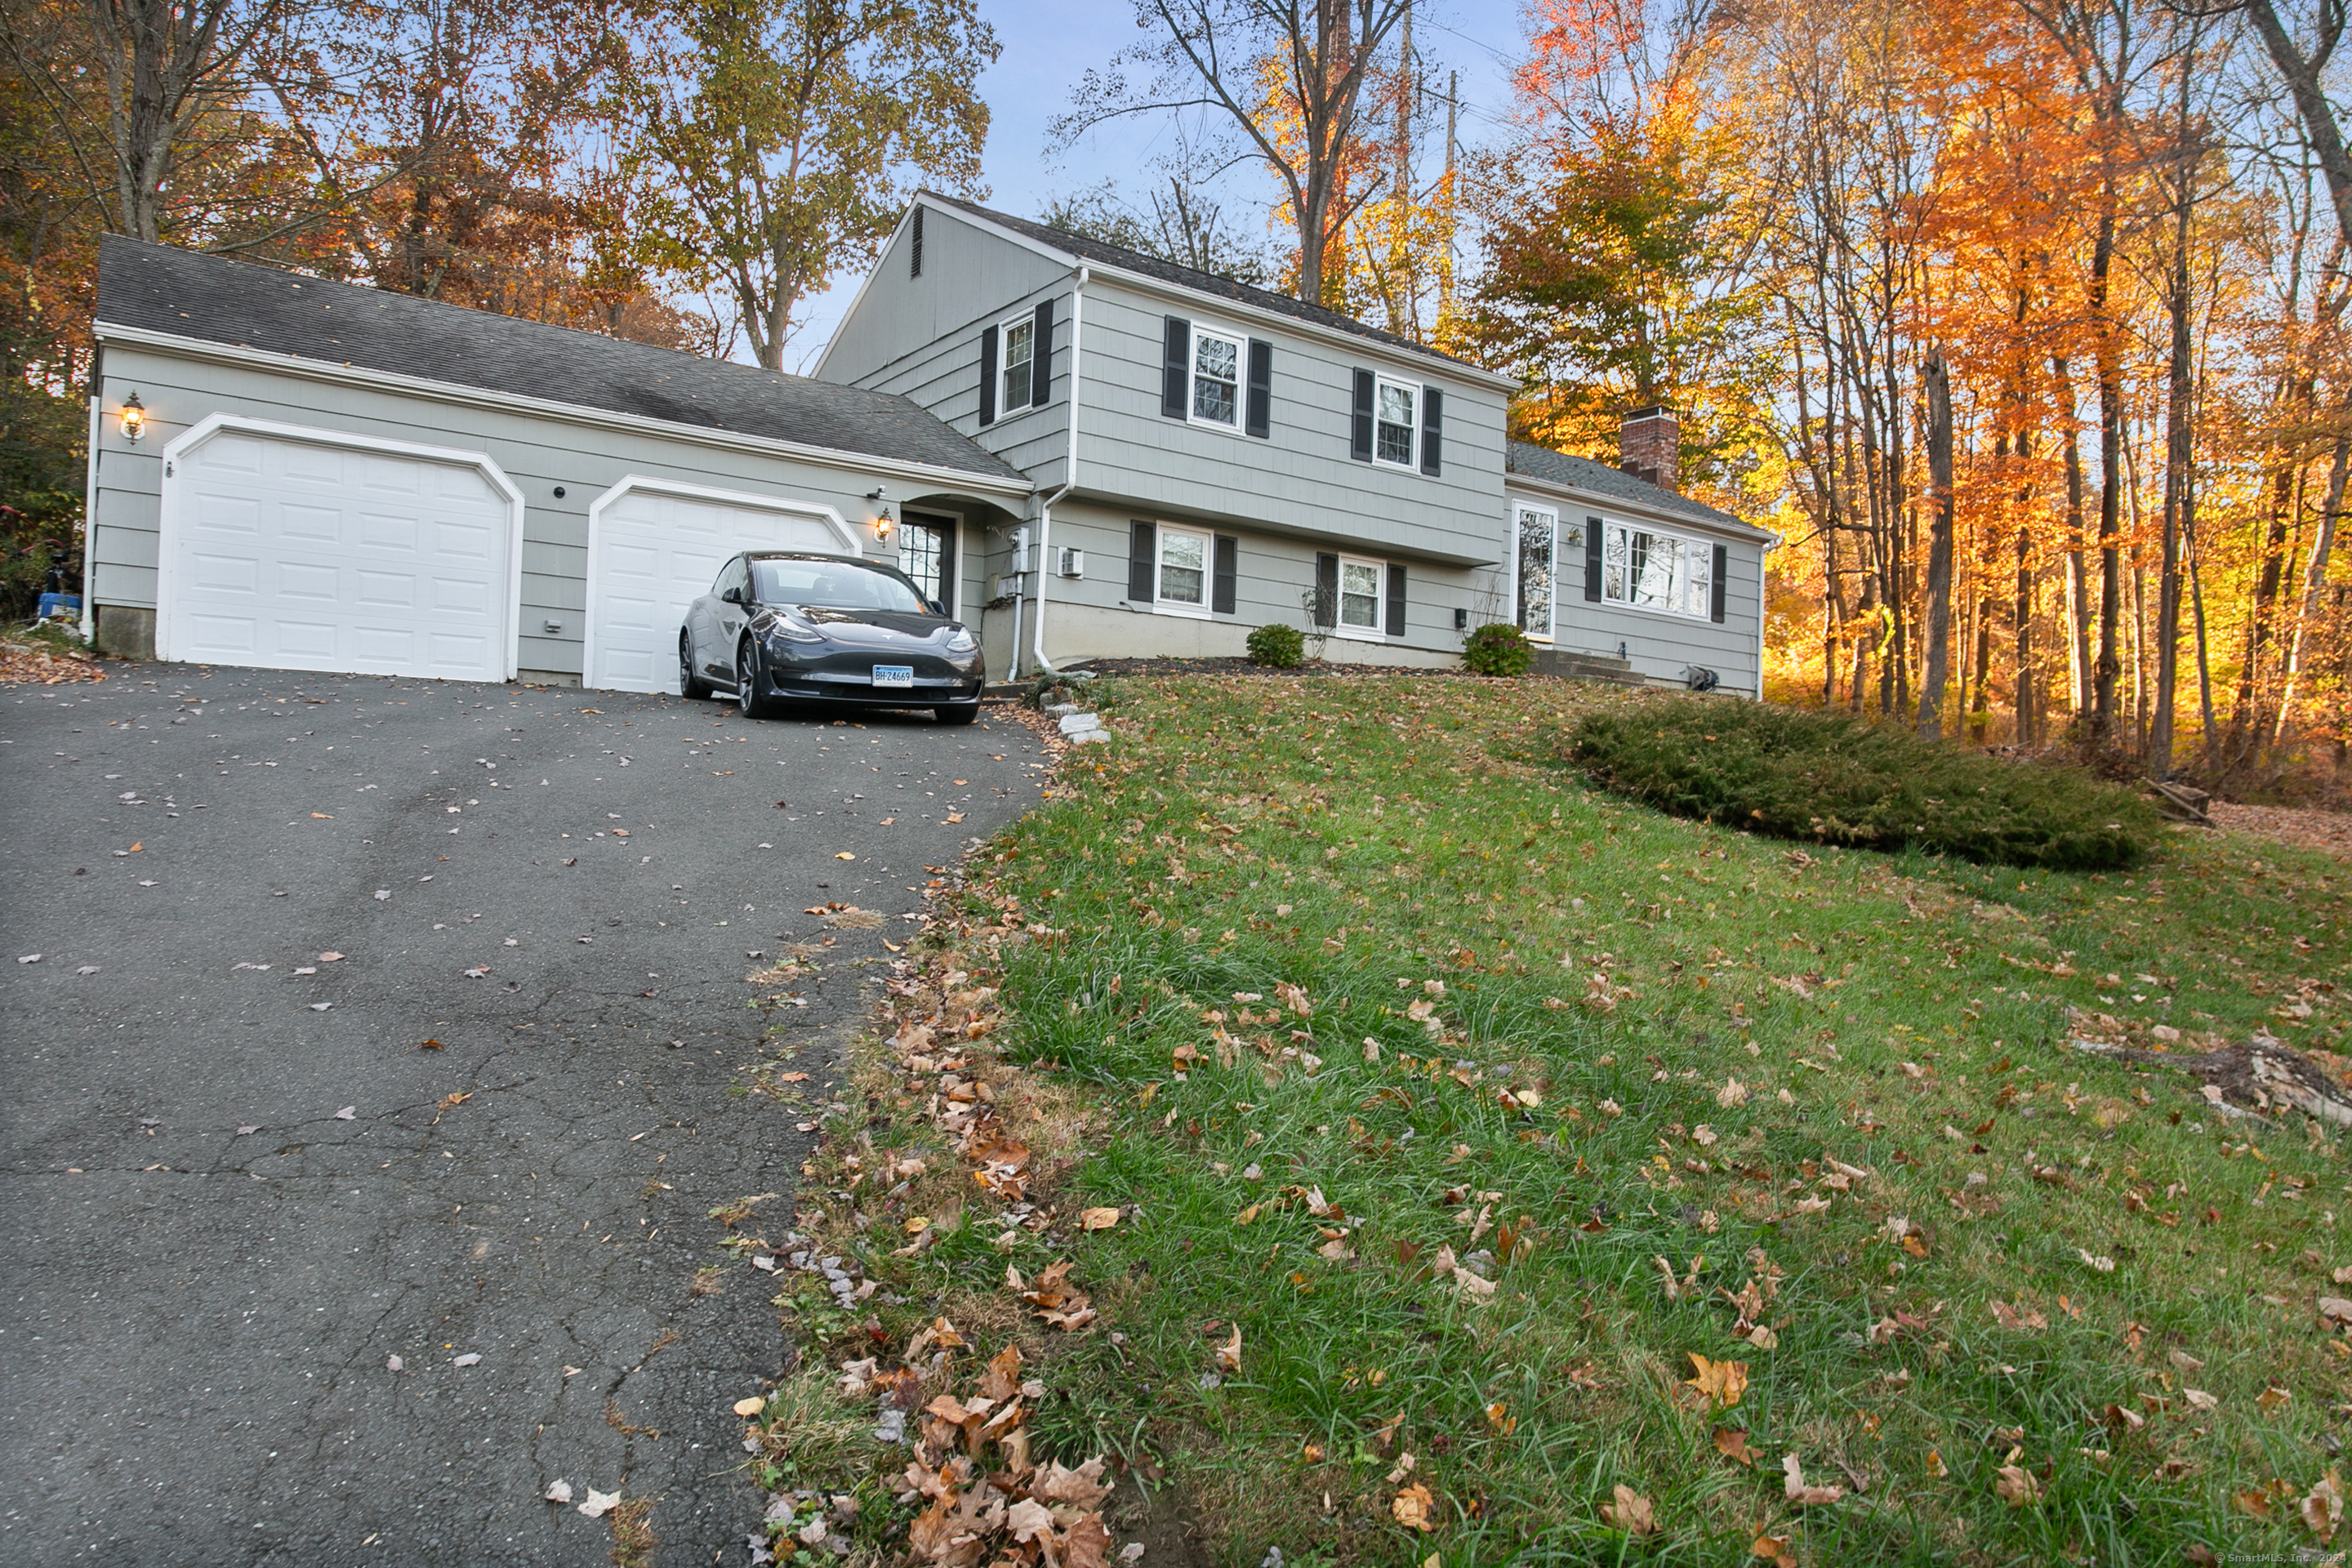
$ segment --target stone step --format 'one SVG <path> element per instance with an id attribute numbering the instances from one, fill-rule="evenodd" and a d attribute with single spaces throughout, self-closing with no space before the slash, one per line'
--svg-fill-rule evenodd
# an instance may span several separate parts
<path id="1" fill-rule="evenodd" d="M 1647 684 L 1634 670 L 1630 661 L 1609 656 L 1555 649 L 1534 649 L 1531 673 L 1629 686 L 1640 686 Z"/>

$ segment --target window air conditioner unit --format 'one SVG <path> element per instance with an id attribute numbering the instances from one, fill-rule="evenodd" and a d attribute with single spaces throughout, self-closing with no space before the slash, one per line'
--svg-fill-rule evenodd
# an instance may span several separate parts
<path id="1" fill-rule="evenodd" d="M 1085 557 L 1082 549 L 1064 547 L 1058 550 L 1056 569 L 1059 575 L 1066 578 L 1083 578 Z"/>

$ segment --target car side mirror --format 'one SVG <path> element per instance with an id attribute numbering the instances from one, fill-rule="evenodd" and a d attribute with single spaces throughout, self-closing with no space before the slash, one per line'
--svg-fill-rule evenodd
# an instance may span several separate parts
<path id="1" fill-rule="evenodd" d="M 720 596 L 723 602 L 739 605 L 744 603 L 743 592 L 740 587 L 730 586 L 722 592 Z"/>
<path id="2" fill-rule="evenodd" d="M 926 601 L 930 612 L 934 615 L 942 617 L 947 616 L 948 612 L 942 601 L 936 599 L 930 599 Z"/>

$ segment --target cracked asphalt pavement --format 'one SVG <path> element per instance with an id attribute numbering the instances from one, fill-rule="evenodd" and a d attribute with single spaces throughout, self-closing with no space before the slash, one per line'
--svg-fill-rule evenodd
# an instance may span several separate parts
<path id="1" fill-rule="evenodd" d="M 0 1560 L 14 1564 L 581 1564 L 606 1560 L 608 1526 L 541 1500 L 551 1480 L 651 1499 L 659 1563 L 732 1562 L 760 1515 L 728 1405 L 778 1371 L 785 1352 L 767 1279 L 721 1255 L 712 1206 L 767 1192 L 787 1205 L 837 1050 L 939 868 L 1034 804 L 1046 753 L 1016 720 L 943 728 L 924 714 L 745 722 L 726 707 L 663 697 L 157 665 L 110 665 L 103 684 L 0 688 L 0 981 L 5 981 L 0 1323 L 8 1496 L 0 1501 Z M 774 965 L 787 939 L 820 948 L 795 999 L 765 1010 L 745 975 Z M 755 1065 L 792 1052 L 804 1106 L 749 1091 Z M 805 909 L 838 901 L 883 913 L 882 928 L 827 930 Z"/>

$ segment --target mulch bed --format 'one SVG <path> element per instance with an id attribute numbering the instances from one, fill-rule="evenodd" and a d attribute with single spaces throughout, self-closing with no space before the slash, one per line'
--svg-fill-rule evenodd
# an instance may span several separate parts
<path id="1" fill-rule="evenodd" d="M 2208 815 L 2218 826 L 2352 860 L 2352 815 L 2315 809 L 2235 805 L 2214 800 L 2208 807 Z"/>
<path id="2" fill-rule="evenodd" d="M 83 656 L 53 653 L 42 647 L 10 642 L 0 642 L 0 683 L 26 683 L 56 684 L 81 680 L 98 681 L 106 679 L 95 660 Z"/>
<path id="3" fill-rule="evenodd" d="M 1105 676 L 1167 677 L 1208 675 L 1270 678 L 1461 675 L 1461 670 L 1412 667 L 1309 660 L 1294 668 L 1276 668 L 1239 658 L 1139 658 L 1091 659 L 1074 667 Z"/>

